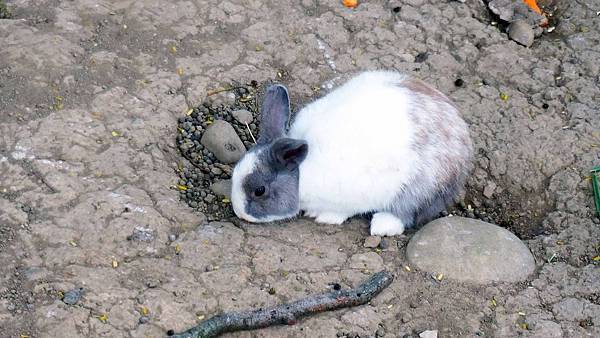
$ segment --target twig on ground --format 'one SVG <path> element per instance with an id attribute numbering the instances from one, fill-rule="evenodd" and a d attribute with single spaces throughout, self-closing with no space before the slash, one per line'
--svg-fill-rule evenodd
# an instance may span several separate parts
<path id="1" fill-rule="evenodd" d="M 222 92 L 230 91 L 241 88 L 244 88 L 244 86 L 227 86 L 229 87 L 220 88 L 212 90 L 210 90 L 207 92 L 207 96 L 211 96 Z"/>
<path id="2" fill-rule="evenodd" d="M 182 151 L 180 149 L 180 152 L 184 158 L 188 160 L 193 166 L 201 170 L 202 171 L 204 171 L 204 169 L 197 164 L 193 159 Z"/>
<path id="3" fill-rule="evenodd" d="M 393 275 L 386 270 L 376 273 L 355 289 L 342 290 L 311 296 L 291 303 L 283 304 L 269 308 L 242 312 L 231 312 L 218 315 L 203 321 L 198 325 L 182 333 L 170 336 L 177 338 L 199 338 L 216 337 L 221 333 L 262 328 L 279 324 L 294 325 L 300 317 L 320 312 L 361 305 L 367 303 L 393 281 Z"/>

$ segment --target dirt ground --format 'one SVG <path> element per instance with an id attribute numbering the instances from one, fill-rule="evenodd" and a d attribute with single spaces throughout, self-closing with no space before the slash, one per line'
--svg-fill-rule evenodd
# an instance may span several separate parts
<path id="1" fill-rule="evenodd" d="M 600 250 L 600 229 L 590 190 L 589 169 L 600 164 L 600 2 L 596 0 L 557 1 L 556 29 L 539 37 L 530 49 L 510 41 L 479 0 L 455 1 L 417 0 L 389 1 L 363 1 L 355 11 L 343 7 L 340 1 L 176 0 L 75 1 L 8 0 L 9 18 L 0 18 L 0 337 L 162 337 L 168 329 L 182 330 L 209 316 L 224 311 L 268 306 L 329 289 L 334 282 L 349 288 L 384 267 L 396 272 L 395 282 L 368 305 L 317 315 L 293 325 L 227 335 L 231 337 L 318 337 L 357 336 L 412 337 L 425 330 L 438 330 L 440 337 L 476 336 L 497 337 L 600 337 L 600 272 L 596 258 Z M 280 81 L 289 86 L 294 107 L 320 96 L 354 72 L 366 69 L 398 69 L 432 82 L 456 102 L 470 126 L 476 149 L 476 162 L 462 209 L 472 217 L 486 218 L 511 230 L 523 239 L 536 257 L 537 270 L 526 283 L 477 285 L 445 279 L 439 282 L 424 272 L 406 270 L 405 245 L 412 234 L 386 239 L 382 250 L 362 247 L 369 227 L 361 218 L 339 227 L 318 226 L 305 218 L 283 224 L 237 226 L 230 222 L 211 222 L 179 200 L 176 169 L 183 160 L 175 146 L 177 119 L 206 99 L 207 91 L 231 83 Z M 62 300 L 66 291 L 83 287 L 83 296 L 72 306 Z"/>

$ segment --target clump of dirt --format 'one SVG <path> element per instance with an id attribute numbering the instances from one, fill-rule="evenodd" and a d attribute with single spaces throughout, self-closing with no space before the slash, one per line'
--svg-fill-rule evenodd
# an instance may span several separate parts
<path id="1" fill-rule="evenodd" d="M 190 111 L 188 115 L 178 119 L 178 133 L 176 140 L 178 148 L 183 156 L 192 164 L 191 168 L 179 164 L 178 173 L 180 178 L 177 187 L 180 192 L 181 199 L 191 207 L 205 214 L 209 220 L 224 219 L 234 216 L 228 196 L 210 188 L 216 182 L 230 180 L 234 164 L 226 164 L 219 161 L 214 154 L 203 145 L 201 139 L 208 127 L 217 120 L 221 120 L 230 124 L 234 129 L 248 150 L 254 145 L 254 138 L 258 136 L 258 121 L 260 120 L 257 99 L 262 87 L 253 82 L 245 85 L 234 85 L 218 91 L 209 92 L 209 99 L 215 96 L 236 98 L 225 103 L 219 102 L 219 99 L 209 100 Z M 247 124 L 234 119 L 232 113 L 239 110 L 246 110 L 252 114 L 252 122 Z"/>

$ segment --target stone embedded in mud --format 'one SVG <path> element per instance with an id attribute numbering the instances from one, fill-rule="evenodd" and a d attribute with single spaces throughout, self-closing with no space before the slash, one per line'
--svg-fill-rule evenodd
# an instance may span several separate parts
<path id="1" fill-rule="evenodd" d="M 379 236 L 370 236 L 366 238 L 364 243 L 364 247 L 369 248 L 374 248 L 378 247 L 381 241 L 381 237 Z"/>
<path id="2" fill-rule="evenodd" d="M 531 25 L 535 25 L 537 26 L 547 24 L 548 20 L 542 15 L 537 13 L 527 6 L 524 1 L 506 0 L 493 0 L 488 2 L 488 8 L 502 20 L 510 23 L 519 20 L 524 20 Z"/>
<path id="3" fill-rule="evenodd" d="M 483 191 L 483 195 L 487 198 L 489 199 L 493 197 L 495 189 L 496 189 L 497 185 L 492 181 L 490 181 L 485 187 Z"/>
<path id="4" fill-rule="evenodd" d="M 533 43 L 534 39 L 534 32 L 532 28 L 526 21 L 522 20 L 518 20 L 511 23 L 508 28 L 508 32 L 509 38 L 522 45 L 526 47 L 530 47 Z"/>
<path id="5" fill-rule="evenodd" d="M 236 96 L 234 92 L 228 91 L 224 91 L 213 94 L 207 97 L 207 102 L 211 104 L 213 106 L 223 105 L 228 106 L 234 105 L 236 101 Z"/>
<path id="6" fill-rule="evenodd" d="M 81 288 L 76 288 L 65 292 L 63 299 L 63 303 L 70 305 L 75 305 L 80 299 L 85 289 Z"/>
<path id="7" fill-rule="evenodd" d="M 563 336 L 562 332 L 561 325 L 553 321 L 547 320 L 542 320 L 535 323 L 535 333 L 537 337 L 552 338 L 559 338 Z"/>
<path id="8" fill-rule="evenodd" d="M 215 120 L 207 129 L 202 137 L 201 142 L 208 150 L 212 152 L 219 161 L 228 164 L 237 162 L 242 157 L 246 150 L 244 145 L 232 126 L 228 122 L 220 120 Z"/>
<path id="9" fill-rule="evenodd" d="M 534 271 L 535 265 L 534 259 L 531 253 L 524 243 L 508 230 L 492 224 L 472 219 L 454 216 L 437 219 L 427 224 L 413 236 L 407 246 L 407 257 L 411 263 L 421 269 L 429 272 L 442 273 L 447 277 L 459 280 L 483 283 L 494 281 L 516 282 L 524 279 Z"/>
<path id="10" fill-rule="evenodd" d="M 128 240 L 144 242 L 149 242 L 153 241 L 155 237 L 155 233 L 152 229 L 140 227 L 139 226 L 134 229 L 134 230 L 132 234 L 127 237 Z"/>
<path id="11" fill-rule="evenodd" d="M 235 120 L 242 124 L 248 124 L 252 123 L 253 120 L 253 116 L 251 112 L 245 109 L 239 109 L 234 111 L 230 114 L 234 117 Z"/>
<path id="12" fill-rule="evenodd" d="M 555 318 L 559 320 L 574 321 L 580 320 L 584 318 L 584 309 L 587 305 L 582 301 L 575 298 L 570 297 L 562 300 L 558 303 L 553 305 L 552 310 Z"/>

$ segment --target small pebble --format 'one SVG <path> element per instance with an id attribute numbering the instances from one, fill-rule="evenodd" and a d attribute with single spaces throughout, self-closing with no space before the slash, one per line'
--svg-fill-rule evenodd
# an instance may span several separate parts
<path id="1" fill-rule="evenodd" d="M 426 330 L 419 334 L 419 337 L 424 338 L 437 338 L 438 336 L 438 331 L 436 330 Z"/>
<path id="2" fill-rule="evenodd" d="M 160 286 L 161 282 L 160 280 L 156 279 L 153 278 L 146 281 L 146 286 L 149 288 L 155 288 L 159 286 Z"/>
<path id="3" fill-rule="evenodd" d="M 230 198 L 231 194 L 231 180 L 219 180 L 212 184 L 211 183 L 210 189 L 215 195 Z"/>
<path id="4" fill-rule="evenodd" d="M 464 84 L 464 80 L 463 80 L 459 78 L 460 79 L 456 79 L 454 83 L 456 87 L 462 87 Z"/>
<path id="5" fill-rule="evenodd" d="M 154 233 L 155 232 L 150 229 L 137 226 L 134 230 L 132 234 L 127 237 L 128 240 L 144 242 L 150 242 L 154 240 Z"/>
<path id="6" fill-rule="evenodd" d="M 377 248 L 381 241 L 381 237 L 379 236 L 370 236 L 366 238 L 364 243 L 363 246 L 367 248 Z"/>
<path id="7" fill-rule="evenodd" d="M 62 299 L 65 304 L 71 305 L 75 305 L 80 299 L 85 289 L 81 288 L 76 288 L 65 292 L 63 299 Z"/>
<path id="8" fill-rule="evenodd" d="M 407 313 L 403 315 L 401 319 L 403 323 L 407 323 L 412 320 L 412 316 L 409 314 Z"/>
<path id="9" fill-rule="evenodd" d="M 534 39 L 534 32 L 531 26 L 524 20 L 516 20 L 509 25 L 508 32 L 509 38 L 522 45 L 526 47 L 530 47 L 533 43 Z"/>
<path id="10" fill-rule="evenodd" d="M 490 181 L 486 186 L 484 189 L 483 194 L 485 197 L 489 199 L 493 197 L 494 192 L 496 188 L 496 184 L 494 182 Z"/>
<path id="11" fill-rule="evenodd" d="M 149 322 L 149 317 L 145 316 L 141 316 L 139 319 L 139 323 L 141 324 L 145 324 Z"/>
<path id="12" fill-rule="evenodd" d="M 387 249 L 389 246 L 389 241 L 387 239 L 383 238 L 382 238 L 380 243 L 379 244 L 379 248 L 383 250 Z"/>
<path id="13" fill-rule="evenodd" d="M 420 54 L 416 55 L 415 60 L 416 63 L 421 63 L 427 60 L 429 55 L 428 54 L 427 52 L 422 52 L 424 53 L 418 53 Z"/>
<path id="14" fill-rule="evenodd" d="M 251 112 L 247 110 L 243 109 L 238 109 L 240 110 L 236 110 L 231 113 L 235 120 L 242 124 L 248 124 L 252 123 L 253 119 L 253 116 Z"/>

